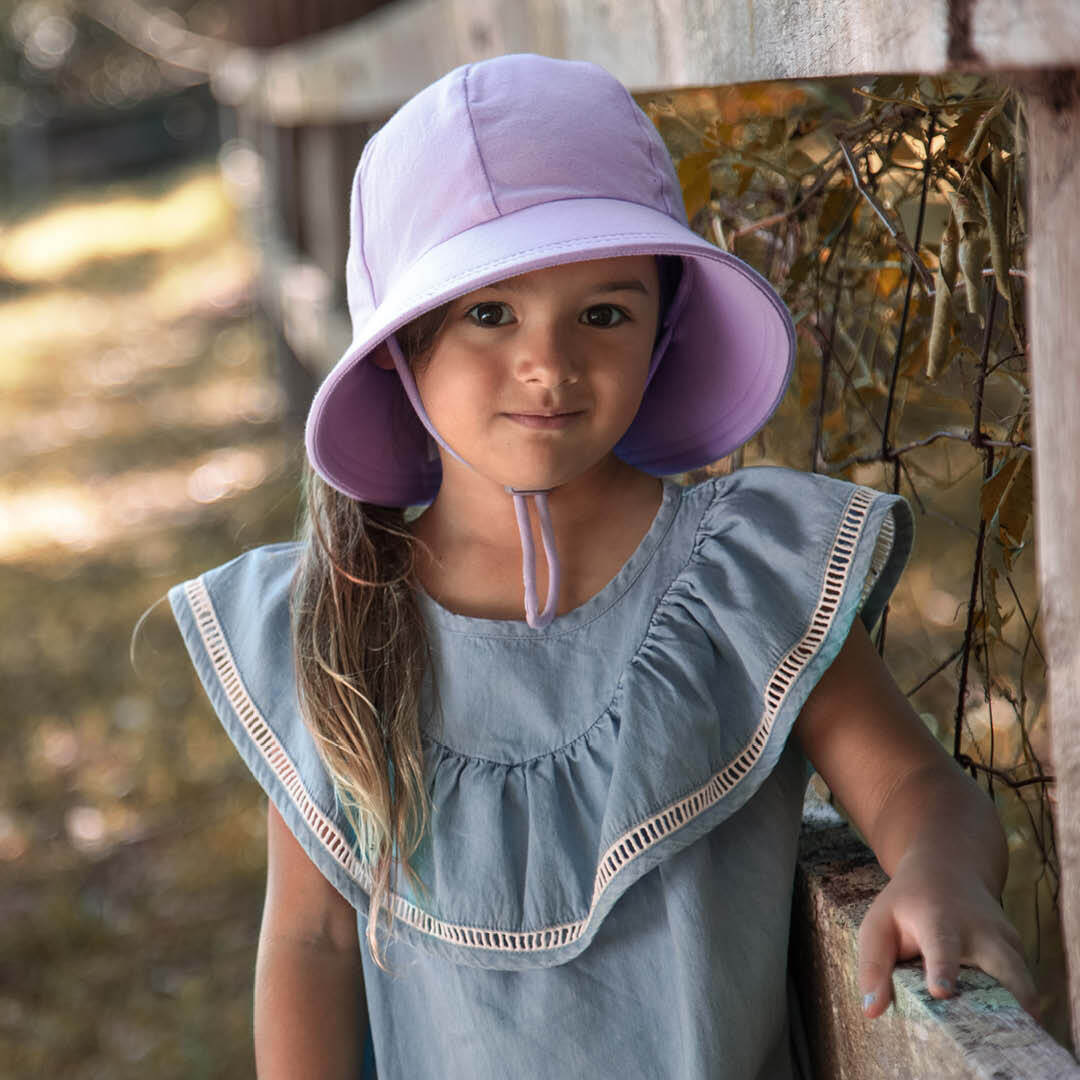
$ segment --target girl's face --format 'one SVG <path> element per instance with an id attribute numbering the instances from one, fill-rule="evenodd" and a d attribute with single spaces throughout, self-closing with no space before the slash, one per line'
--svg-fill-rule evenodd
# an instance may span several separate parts
<path id="1" fill-rule="evenodd" d="M 476 290 L 451 303 L 431 351 L 415 367 L 415 380 L 426 410 L 437 432 L 480 474 L 502 485 L 526 489 L 544 489 L 563 484 L 605 459 L 632 422 L 644 392 L 658 321 L 659 283 L 655 258 L 647 255 L 571 263 L 526 273 Z"/>

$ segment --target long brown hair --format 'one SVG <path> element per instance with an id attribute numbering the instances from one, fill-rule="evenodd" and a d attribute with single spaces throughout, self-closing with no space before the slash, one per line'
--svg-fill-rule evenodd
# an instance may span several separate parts
<path id="1" fill-rule="evenodd" d="M 422 838 L 429 815 L 421 741 L 420 698 L 429 659 L 428 642 L 416 595 L 416 560 L 418 543 L 407 528 L 404 510 L 365 503 L 335 490 L 307 466 L 305 473 L 305 511 L 301 527 L 302 555 L 292 584 L 291 605 L 293 647 L 301 712 L 355 834 L 358 853 L 371 875 L 367 938 L 373 958 L 383 967 L 376 931 L 381 918 L 389 932 L 394 918 L 391 903 L 399 872 L 415 880 L 410 861 Z M 446 315 L 444 306 L 415 320 L 396 335 L 403 352 L 413 363 L 425 358 Z"/>

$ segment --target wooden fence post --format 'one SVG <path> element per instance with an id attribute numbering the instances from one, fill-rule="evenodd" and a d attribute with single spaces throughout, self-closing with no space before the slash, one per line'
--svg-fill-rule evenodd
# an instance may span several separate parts
<path id="1" fill-rule="evenodd" d="M 1033 403 L 1035 438 L 1036 520 L 1044 634 L 1048 656 L 1053 765 L 1057 780 L 1056 837 L 1060 866 L 1061 915 L 1069 977 L 1069 991 L 1073 1045 L 1080 1045 L 1080 482 L 1076 473 L 1080 432 L 1080 241 L 1076 235 L 1080 217 L 1080 69 L 1044 74 L 1028 84 L 1030 215 L 1029 248 L 1032 271 L 1029 294 Z"/>

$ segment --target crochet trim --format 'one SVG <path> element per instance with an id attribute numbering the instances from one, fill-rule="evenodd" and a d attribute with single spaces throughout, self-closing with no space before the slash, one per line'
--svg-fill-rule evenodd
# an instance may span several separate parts
<path id="1" fill-rule="evenodd" d="M 765 708 L 755 731 L 742 750 L 704 785 L 655 814 L 622 835 L 604 852 L 597 870 L 590 910 L 581 920 L 532 931 L 503 931 L 450 923 L 429 914 L 395 893 L 389 901 L 394 917 L 424 934 L 457 946 L 504 952 L 534 953 L 573 944 L 585 932 L 603 896 L 619 872 L 666 837 L 713 806 L 748 775 L 766 747 L 773 726 L 791 687 L 824 642 L 838 609 L 860 535 L 876 493 L 869 489 L 856 488 L 847 503 L 832 544 L 821 588 L 809 625 L 800 640 L 782 657 L 765 687 Z M 372 877 L 340 830 L 313 801 L 291 759 L 253 701 L 239 673 L 203 580 L 197 577 L 183 586 L 210 661 L 234 712 L 311 831 L 342 870 L 370 894 Z M 891 517 L 884 518 L 861 595 L 866 598 L 886 564 L 893 545 L 895 531 Z"/>

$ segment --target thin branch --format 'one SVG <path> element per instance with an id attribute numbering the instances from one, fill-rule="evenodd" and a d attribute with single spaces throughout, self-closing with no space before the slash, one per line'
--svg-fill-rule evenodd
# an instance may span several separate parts
<path id="1" fill-rule="evenodd" d="M 928 275 L 916 252 L 921 243 L 932 160 L 928 149 L 933 137 L 934 119 L 931 115 L 927 132 L 927 154 L 923 176 L 915 238 L 915 249 L 911 253 L 911 261 L 894 356 L 882 435 L 881 451 L 884 456 L 889 450 L 890 424 L 895 397 L 895 393 L 909 314 L 915 274 L 918 268 Z"/>
<path id="2" fill-rule="evenodd" d="M 1006 575 L 1006 581 L 1008 585 L 1029 635 L 1029 640 L 1036 650 L 1045 665 L 1047 661 L 1040 647 L 1034 631 L 1033 624 L 1028 618 L 1014 586 L 1010 575 Z"/>
<path id="3" fill-rule="evenodd" d="M 977 592 L 981 577 L 986 530 L 986 520 L 980 514 L 962 654 L 960 677 L 954 723 L 953 757 L 960 761 L 962 730 L 967 694 L 967 682 L 970 653 L 973 640 Z M 989 284 L 989 307 L 986 317 L 986 328 L 980 360 L 980 374 L 976 385 L 973 424 L 973 432 L 980 432 L 984 388 L 995 313 L 997 292 L 994 283 Z M 992 474 L 993 450 L 987 448 L 984 477 L 988 477 Z"/>
<path id="4" fill-rule="evenodd" d="M 897 244 L 908 257 L 912 266 L 919 275 L 928 298 L 935 294 L 933 281 L 929 272 L 901 230 L 894 226 L 886 212 L 874 195 L 868 190 L 862 181 L 847 144 L 840 138 L 840 144 L 856 187 L 873 209 Z"/>
<path id="5" fill-rule="evenodd" d="M 862 88 L 853 87 L 852 92 L 864 98 L 884 104 L 891 104 L 907 106 L 925 114 L 929 112 L 929 108 L 925 105 L 913 99 L 882 96 L 874 94 Z"/>
<path id="6" fill-rule="evenodd" d="M 935 677 L 943 671 L 960 656 L 963 650 L 962 644 L 952 654 L 939 664 L 921 680 L 909 690 L 905 692 L 906 697 L 911 697 L 921 689 Z"/>
<path id="7" fill-rule="evenodd" d="M 813 184 L 790 208 L 775 213 L 749 223 L 735 230 L 730 237 L 730 243 L 761 229 L 771 227 L 784 221 L 806 209 L 808 202 L 822 190 L 828 181 L 840 169 L 840 161 L 827 168 Z"/>
<path id="8" fill-rule="evenodd" d="M 961 432 L 941 430 L 923 438 L 895 448 L 891 447 L 885 452 L 878 451 L 870 454 L 856 455 L 838 462 L 823 462 L 823 468 L 830 472 L 839 472 L 854 465 L 892 462 L 911 451 L 925 447 L 941 439 L 947 439 L 970 443 L 978 448 L 991 447 L 1032 451 L 1032 446 L 1022 442 L 1013 442 L 1005 440 L 976 439 L 971 431 Z"/>
<path id="9" fill-rule="evenodd" d="M 838 274 L 832 305 L 832 316 L 829 335 L 825 337 L 826 347 L 822 350 L 820 391 L 811 454 L 810 471 L 817 471 L 818 463 L 821 456 L 821 445 L 829 376 L 835 345 L 835 339 L 839 318 L 839 311 L 843 281 L 843 274 Z M 840 244 L 846 249 L 850 232 L 851 217 L 849 214 L 841 231 Z"/>
<path id="10" fill-rule="evenodd" d="M 1049 785 L 1056 784 L 1056 777 L 1040 773 L 1035 776 L 1021 780 L 1015 780 L 1006 771 L 1000 770 L 976 761 L 966 754 L 961 753 L 956 756 L 957 763 L 964 768 L 984 773 L 995 778 L 1007 786 L 1015 790 L 1036 784 Z"/>

